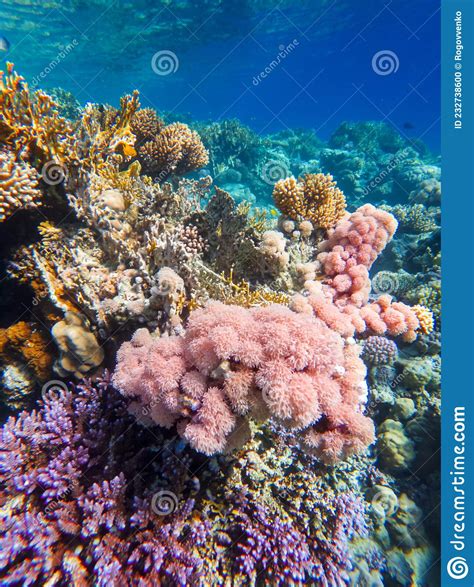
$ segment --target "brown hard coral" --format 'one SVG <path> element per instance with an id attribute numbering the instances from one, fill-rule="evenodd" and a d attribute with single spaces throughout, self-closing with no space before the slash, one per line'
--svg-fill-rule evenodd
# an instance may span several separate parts
<path id="1" fill-rule="evenodd" d="M 278 181 L 275 185 L 273 195 L 276 206 L 286 215 L 295 220 L 310 220 L 317 227 L 327 229 L 333 227 L 345 215 L 346 201 L 343 192 L 337 188 L 336 183 L 331 175 L 319 174 L 308 174 L 298 180 L 292 177 Z"/>
<path id="2" fill-rule="evenodd" d="M 181 175 L 198 169 L 208 164 L 208 154 L 197 132 L 190 129 L 186 124 L 174 123 L 165 127 L 155 139 L 146 142 L 138 151 L 146 173 L 166 179 L 170 174 Z"/>
<path id="3" fill-rule="evenodd" d="M 61 376 L 67 377 L 73 374 L 79 378 L 90 372 L 100 365 L 104 358 L 104 352 L 93 333 L 89 330 L 84 317 L 79 314 L 72 312 L 66 312 L 64 319 L 54 325 L 51 331 L 51 333 L 60 351 L 60 357 L 54 367 L 56 372 Z"/>
<path id="4" fill-rule="evenodd" d="M 7 364 L 14 361 L 19 361 L 26 364 L 32 371 L 38 380 L 44 381 L 50 376 L 53 359 L 52 354 L 47 350 L 49 341 L 47 337 L 33 324 L 21 321 L 5 329 L 0 329 L 0 361 Z"/>
<path id="5" fill-rule="evenodd" d="M 144 108 L 137 110 L 131 118 L 130 127 L 131 132 L 136 136 L 136 145 L 140 145 L 147 141 L 155 138 L 160 133 L 164 126 L 163 121 L 159 118 L 154 109 L 150 108 Z"/>
<path id="6" fill-rule="evenodd" d="M 11 152 L 0 152 L 0 223 L 20 209 L 34 208 L 41 204 L 42 193 L 38 188 L 38 174 L 33 167 L 26 163 L 17 161 Z"/>

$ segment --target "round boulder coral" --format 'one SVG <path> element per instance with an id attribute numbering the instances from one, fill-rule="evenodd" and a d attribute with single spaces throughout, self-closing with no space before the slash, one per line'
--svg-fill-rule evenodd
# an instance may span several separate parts
<path id="1" fill-rule="evenodd" d="M 398 353 L 398 349 L 395 342 L 382 336 L 369 336 L 364 343 L 361 356 L 365 363 L 371 366 L 388 365 L 393 363 L 397 357 Z"/>

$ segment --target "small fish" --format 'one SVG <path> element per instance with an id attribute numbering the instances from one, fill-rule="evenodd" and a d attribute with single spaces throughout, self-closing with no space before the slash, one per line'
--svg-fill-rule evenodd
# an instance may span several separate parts
<path id="1" fill-rule="evenodd" d="M 8 52 L 10 48 L 10 43 L 6 37 L 2 36 L 0 36 L 0 51 L 4 52 Z"/>
<path id="2" fill-rule="evenodd" d="M 410 130 L 415 128 L 414 124 L 408 121 L 404 123 L 403 126 L 404 129 Z"/>
<path id="3" fill-rule="evenodd" d="M 133 157 L 134 156 L 137 154 L 135 149 L 130 145 L 126 143 L 123 143 L 123 151 L 124 155 Z"/>

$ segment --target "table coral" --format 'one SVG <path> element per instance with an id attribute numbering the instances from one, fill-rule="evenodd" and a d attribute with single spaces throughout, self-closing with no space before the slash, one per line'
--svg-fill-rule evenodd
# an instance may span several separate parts
<path id="1" fill-rule="evenodd" d="M 39 176 L 35 169 L 27 163 L 20 161 L 15 158 L 14 154 L 6 151 L 0 151 L 0 222 L 2 222 L 12 215 L 18 210 L 31 209 L 41 205 L 43 197 L 39 185 Z"/>
<path id="2" fill-rule="evenodd" d="M 278 181 L 275 185 L 273 195 L 276 206 L 285 214 L 293 219 L 309 220 L 317 227 L 328 229 L 334 226 L 345 214 L 346 201 L 343 192 L 337 188 L 331 175 L 317 174 L 308 174 L 298 180 L 292 177 Z"/>
<path id="3" fill-rule="evenodd" d="M 197 450 L 209 455 L 222 451 L 246 436 L 246 418 L 265 419 L 271 416 L 288 427 L 300 430 L 303 443 L 324 461 L 331 462 L 363 449 L 373 441 L 373 424 L 361 412 L 366 399 L 365 368 L 358 356 L 359 347 L 347 343 L 319 319 L 276 305 L 249 309 L 214 303 L 202 310 L 195 310 L 189 320 L 183 337 L 152 338 L 147 330 L 138 330 L 130 343 L 124 343 L 119 351 L 117 367 L 114 374 L 114 383 L 124 395 L 135 398 L 135 413 L 145 413 L 157 424 L 167 427 L 177 424 L 178 433 Z"/>

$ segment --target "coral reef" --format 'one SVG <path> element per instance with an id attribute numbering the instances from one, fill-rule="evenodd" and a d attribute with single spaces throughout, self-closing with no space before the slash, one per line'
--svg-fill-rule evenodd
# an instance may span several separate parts
<path id="1" fill-rule="evenodd" d="M 431 585 L 440 527 L 435 513 L 439 502 L 440 344 L 440 161 L 416 141 L 407 141 L 385 123 L 344 123 L 325 144 L 311 130 L 297 129 L 261 136 L 236 121 L 188 124 L 140 105 L 138 91 L 123 97 L 118 106 L 89 103 L 83 109 L 66 91 L 32 92 L 10 63 L 0 80 L 0 219 L 2 223 L 2 257 L 8 266 L 0 332 L 0 378 L 3 408 L 18 411 L 40 401 L 39 410 L 12 417 L 0 432 L 1 580 L 8 584 L 249 585 Z M 114 370 L 114 388 L 100 376 L 103 365 Z M 57 376 L 77 380 L 69 391 Z M 77 383 L 85 374 L 98 381 Z"/>
<path id="2" fill-rule="evenodd" d="M 136 137 L 136 145 L 139 146 L 143 145 L 147 141 L 152 140 L 164 129 L 164 123 L 153 109 L 149 108 L 144 108 L 136 111 L 131 119 L 130 126 L 132 134 Z"/>
<path id="3" fill-rule="evenodd" d="M 72 391 L 52 391 L 45 395 L 41 413 L 25 413 L 8 421 L 1 433 L 2 456 L 0 462 L 3 484 L 1 491 L 2 510 L 0 577 L 12 583 L 20 581 L 26 585 L 51 581 L 94 583 L 100 585 L 110 584 L 118 574 L 123 581 L 133 583 L 167 580 L 183 586 L 199 576 L 200 558 L 194 555 L 193 549 L 203 538 L 204 525 L 190 517 L 193 501 L 186 501 L 171 509 L 168 516 L 159 516 L 160 502 L 153 501 L 154 492 L 139 485 L 137 476 L 127 479 L 125 462 L 129 459 L 139 459 L 139 454 L 132 452 L 133 425 L 122 404 L 103 382 L 94 388 L 85 384 Z M 129 483 L 135 484 L 136 497 L 131 497 L 127 487 Z"/>
<path id="4" fill-rule="evenodd" d="M 18 210 L 35 208 L 41 204 L 42 196 L 41 192 L 38 188 L 38 181 L 39 177 L 36 171 L 27 163 L 16 161 L 12 153 L 0 151 L 0 222 L 2 222 Z"/>
<path id="5" fill-rule="evenodd" d="M 379 461 L 384 469 L 393 472 L 401 472 L 409 470 L 415 458 L 414 444 L 404 432 L 404 427 L 401 423 L 387 418 L 378 428 L 378 435 L 377 446 L 379 453 Z"/>
<path id="6" fill-rule="evenodd" d="M 275 185 L 273 195 L 277 207 L 286 215 L 295 220 L 300 219 L 311 221 L 317 227 L 326 229 L 334 227 L 345 214 L 346 202 L 344 195 L 337 187 L 331 175 L 315 174 L 308 174 L 298 181 L 293 177 L 278 181 Z"/>
<path id="7" fill-rule="evenodd" d="M 24 156 L 38 162 L 42 165 L 51 161 L 70 162 L 74 159 L 75 153 L 73 146 L 73 129 L 71 124 L 59 115 L 54 101 L 46 94 L 39 90 L 31 95 L 24 79 L 15 72 L 11 63 L 7 63 L 7 71 L 0 73 L 0 110 L 2 117 L 0 124 L 0 141 L 7 146 L 17 155 L 22 152 Z"/>
<path id="8" fill-rule="evenodd" d="M 378 336 L 369 336 L 364 343 L 361 356 L 365 362 L 372 366 L 375 365 L 387 365 L 393 363 L 397 357 L 398 353 L 398 348 L 395 342 L 384 337 Z"/>
<path id="9" fill-rule="evenodd" d="M 64 319 L 56 323 L 53 327 L 51 331 L 54 340 L 58 346 L 60 351 L 60 356 L 55 368 L 58 373 L 63 376 L 67 376 L 73 374 L 80 378 L 87 374 L 101 364 L 104 357 L 104 353 L 93 334 L 87 328 L 86 322 L 83 317 L 72 312 L 66 312 Z"/>
<path id="10" fill-rule="evenodd" d="M 54 357 L 50 345 L 50 341 L 40 325 L 20 321 L 5 329 L 0 329 L 0 362 L 3 401 L 7 406 L 15 408 L 27 406 L 29 402 L 29 397 L 34 389 L 35 380 L 42 382 L 46 381 L 50 376 Z"/>
<path id="11" fill-rule="evenodd" d="M 2 484 L 1 488 L 0 573 L 2 580 L 30 585 L 52 581 L 79 581 L 101 585 L 123 583 L 138 584 L 148 582 L 178 585 L 203 585 L 212 580 L 224 581 L 232 575 L 239 584 L 253 586 L 262 581 L 277 585 L 294 584 L 301 585 L 311 580 L 333 585 L 346 581 L 351 567 L 352 541 L 367 535 L 363 499 L 348 486 L 340 496 L 324 483 L 318 471 L 310 472 L 310 485 L 303 470 L 294 468 L 296 456 L 287 448 L 269 458 L 266 465 L 255 450 L 245 453 L 232 464 L 227 483 L 223 470 L 190 461 L 190 457 L 175 441 L 166 441 L 158 432 L 148 435 L 134 424 L 123 400 L 104 380 L 95 385 L 84 383 L 72 390 L 52 389 L 44 395 L 44 404 L 39 412 L 24 413 L 8 421 L 0 434 Z M 273 478 L 282 499 L 272 502 L 261 491 L 266 485 L 252 480 L 252 469 L 257 476 L 263 473 L 258 461 Z M 298 512 L 291 505 L 291 498 L 303 501 Z M 167 449 L 155 451 L 152 443 L 164 444 Z M 212 489 L 205 491 L 200 486 L 205 480 Z M 198 471 L 200 479 L 192 473 L 190 467 Z"/>
<path id="12" fill-rule="evenodd" d="M 320 247 L 323 252 L 318 255 L 318 261 L 322 264 L 325 274 L 332 277 L 330 284 L 339 299 L 347 299 L 355 305 L 360 305 L 368 300 L 368 272 L 376 258 L 393 236 L 397 227 L 397 223 L 391 215 L 379 210 L 368 204 L 355 211 L 348 219 L 340 222 L 329 236 L 328 240 L 321 243 Z"/>
<path id="13" fill-rule="evenodd" d="M 205 166 L 208 162 L 208 154 L 197 133 L 184 124 L 180 123 L 173 123 L 163 128 L 154 138 L 143 143 L 139 150 L 140 160 L 144 166 L 144 171 L 154 177 L 162 180 L 168 178 L 171 174 L 182 175 Z M 147 129 L 143 129 L 143 121 L 141 121 L 140 133 Z"/>

